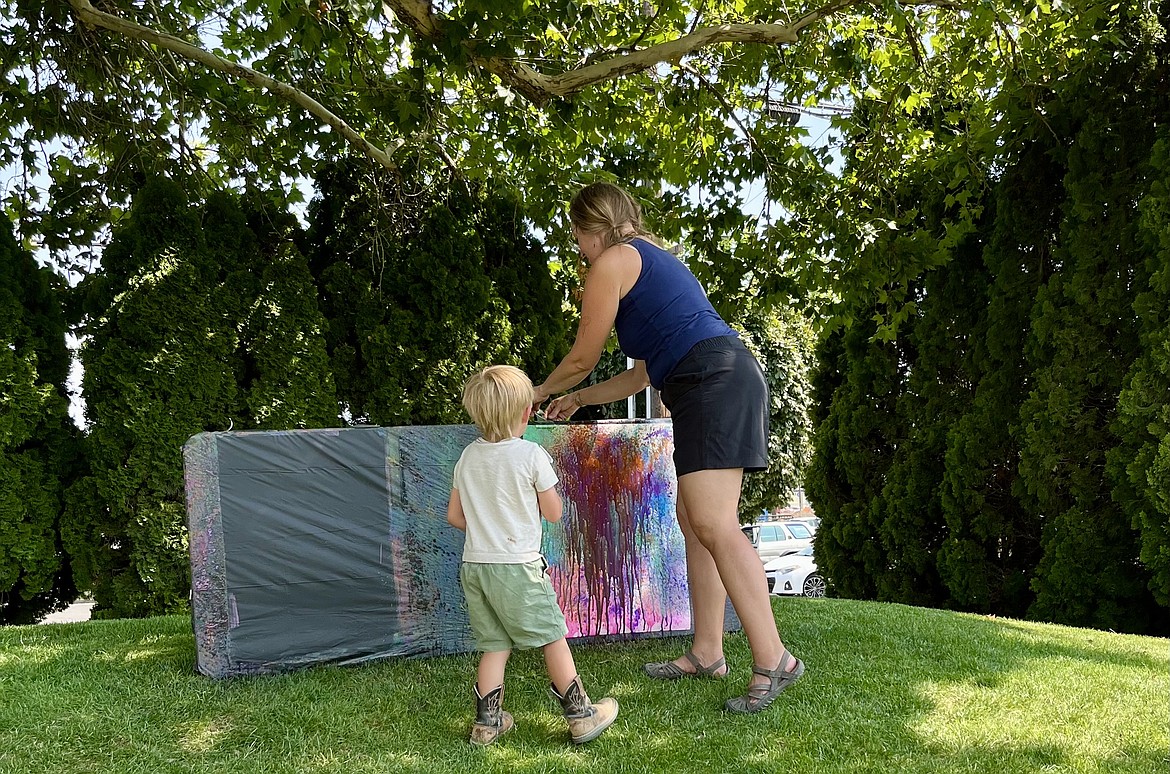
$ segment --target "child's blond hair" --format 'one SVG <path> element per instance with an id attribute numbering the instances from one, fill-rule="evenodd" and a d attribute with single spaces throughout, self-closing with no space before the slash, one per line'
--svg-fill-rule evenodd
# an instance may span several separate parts
<path id="1" fill-rule="evenodd" d="M 527 375 L 517 367 L 506 365 L 493 365 L 485 368 L 468 379 L 463 388 L 462 404 L 487 441 L 496 442 L 512 437 L 512 428 L 524 419 L 535 398 L 534 388 Z"/>

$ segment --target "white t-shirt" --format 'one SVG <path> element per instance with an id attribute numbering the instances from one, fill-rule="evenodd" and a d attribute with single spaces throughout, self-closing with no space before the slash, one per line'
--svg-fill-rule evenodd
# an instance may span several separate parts
<path id="1" fill-rule="evenodd" d="M 537 494 L 555 486 L 558 482 L 549 453 L 536 443 L 517 437 L 494 443 L 479 438 L 464 449 L 454 469 L 454 488 L 458 490 L 467 525 L 463 561 L 481 563 L 526 563 L 539 559 L 542 534 Z"/>

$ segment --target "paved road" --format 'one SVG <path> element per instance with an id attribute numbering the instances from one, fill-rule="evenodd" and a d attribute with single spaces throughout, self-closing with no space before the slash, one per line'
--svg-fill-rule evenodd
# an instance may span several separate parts
<path id="1" fill-rule="evenodd" d="M 90 619 L 92 609 L 96 603 L 92 602 L 78 602 L 71 605 L 63 611 L 51 614 L 41 621 L 41 623 L 65 623 L 86 621 Z"/>

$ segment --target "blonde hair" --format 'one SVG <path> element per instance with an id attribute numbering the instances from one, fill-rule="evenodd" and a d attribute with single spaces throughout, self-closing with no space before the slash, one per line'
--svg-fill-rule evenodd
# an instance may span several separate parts
<path id="1" fill-rule="evenodd" d="M 487 441 L 496 442 L 512 437 L 512 430 L 516 423 L 522 420 L 535 399 L 534 388 L 528 376 L 518 368 L 508 365 L 493 365 L 485 368 L 468 379 L 463 388 L 462 404 Z"/>
<path id="2" fill-rule="evenodd" d="M 585 186 L 572 199 L 569 210 L 570 223 L 579 230 L 589 234 L 598 234 L 602 235 L 603 249 L 607 249 L 615 244 L 624 243 L 637 236 L 657 244 L 658 240 L 643 225 L 640 204 L 623 188 L 607 182 L 596 182 Z"/>

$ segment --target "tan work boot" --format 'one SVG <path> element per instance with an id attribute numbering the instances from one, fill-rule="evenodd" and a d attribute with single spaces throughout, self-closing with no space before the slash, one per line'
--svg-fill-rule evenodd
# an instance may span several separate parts
<path id="1" fill-rule="evenodd" d="M 567 722 L 572 740 L 575 744 L 583 744 L 594 739 L 613 723 L 619 712 L 618 704 L 615 699 L 607 697 L 595 704 L 591 703 L 582 686 L 578 675 L 570 684 L 563 695 L 557 692 L 555 685 L 550 686 L 552 692 L 561 703 L 564 716 Z"/>
<path id="2" fill-rule="evenodd" d="M 484 696 L 480 696 L 477 683 L 474 687 L 476 697 L 477 715 L 470 734 L 470 743 L 479 746 L 491 744 L 499 737 L 513 728 L 514 722 L 512 715 L 502 709 L 503 684 Z"/>

